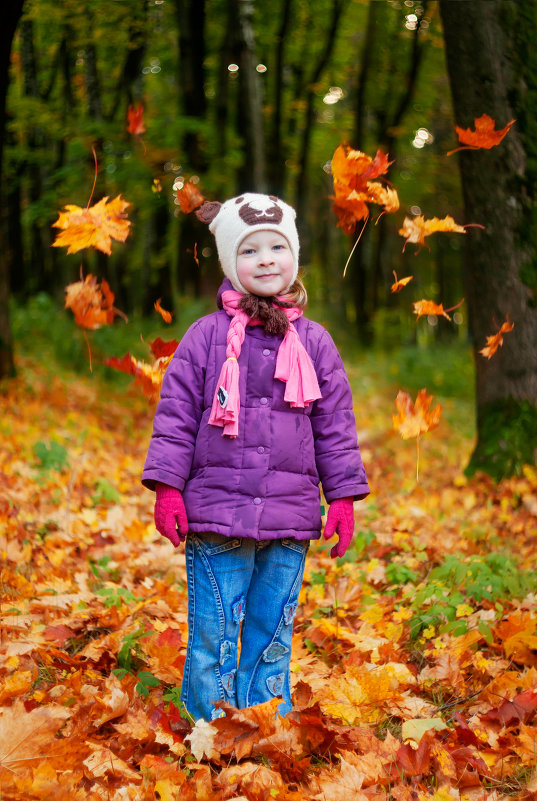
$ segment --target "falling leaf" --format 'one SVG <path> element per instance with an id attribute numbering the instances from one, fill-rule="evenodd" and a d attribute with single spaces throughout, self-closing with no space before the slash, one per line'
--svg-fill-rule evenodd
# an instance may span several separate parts
<path id="1" fill-rule="evenodd" d="M 417 315 L 417 319 L 425 315 L 430 315 L 443 316 L 450 321 L 451 319 L 447 312 L 459 307 L 465 299 L 462 299 L 456 306 L 444 311 L 443 304 L 437 304 L 430 300 L 423 299 L 413 303 L 413 312 Z"/>
<path id="2" fill-rule="evenodd" d="M 190 181 L 185 181 L 183 185 L 176 190 L 176 197 L 182 211 L 187 214 L 191 212 L 203 203 L 205 199 L 194 183 Z"/>
<path id="3" fill-rule="evenodd" d="M 378 181 L 372 180 L 386 174 L 390 163 L 387 155 L 378 150 L 374 160 L 364 153 L 341 144 L 334 153 L 331 164 L 334 185 L 333 210 L 338 219 L 337 225 L 348 234 L 352 234 L 358 221 L 368 219 L 370 213 L 369 208 L 370 202 L 382 207 L 381 213 L 389 213 L 399 210 L 399 200 L 397 192 L 394 188 L 384 186 Z"/>
<path id="4" fill-rule="evenodd" d="M 161 307 L 161 297 L 153 304 L 155 309 L 161 316 L 163 320 L 167 323 L 171 323 L 172 319 L 172 314 Z"/>
<path id="5" fill-rule="evenodd" d="M 116 315 L 120 316 L 127 322 L 127 318 L 124 313 L 114 307 L 114 296 L 106 280 L 102 280 L 100 286 L 97 278 L 89 273 L 85 279 L 66 286 L 65 308 L 70 308 L 74 315 L 75 323 L 83 328 L 94 330 L 112 323 Z"/>
<path id="6" fill-rule="evenodd" d="M 514 323 L 509 321 L 509 317 L 507 314 L 506 320 L 501 326 L 497 333 L 493 335 L 487 336 L 486 345 L 479 352 L 485 357 L 489 359 L 495 354 L 499 347 L 503 345 L 503 334 L 512 331 L 514 327 Z"/>
<path id="7" fill-rule="evenodd" d="M 157 402 L 160 396 L 163 377 L 177 347 L 178 342 L 174 340 L 166 342 L 158 338 L 149 344 L 155 362 L 150 363 L 137 359 L 129 353 L 121 357 L 110 357 L 105 359 L 104 363 L 113 369 L 135 376 L 135 384 L 141 386 L 143 394 L 151 402 Z"/>
<path id="8" fill-rule="evenodd" d="M 413 404 L 410 394 L 399 389 L 395 402 L 399 414 L 393 415 L 393 427 L 400 432 L 402 438 L 407 439 L 418 436 L 433 429 L 439 424 L 442 411 L 442 407 L 439 403 L 433 410 L 429 411 L 433 397 L 428 394 L 425 389 L 421 389 L 418 393 L 415 404 Z"/>
<path id="9" fill-rule="evenodd" d="M 128 106 L 127 117 L 128 115 L 128 124 L 127 129 L 128 133 L 135 135 L 141 135 L 146 132 L 146 128 L 144 124 L 144 109 L 142 104 L 135 107 L 131 105 Z"/>
<path id="10" fill-rule="evenodd" d="M 391 292 L 396 293 L 402 290 L 413 278 L 413 276 L 409 276 L 398 279 L 397 274 L 394 270 L 393 272 L 395 282 L 391 287 Z"/>
<path id="11" fill-rule="evenodd" d="M 448 156 L 459 151 L 467 149 L 490 149 L 500 143 L 516 121 L 515 119 L 511 120 L 503 129 L 495 130 L 495 120 L 485 113 L 479 117 L 474 119 L 475 130 L 466 129 L 456 126 L 456 132 L 458 136 L 459 142 L 463 143 L 462 146 L 448 152 Z"/>
<path id="12" fill-rule="evenodd" d="M 162 187 L 161 182 L 159 178 L 154 178 L 156 179 L 153 179 L 152 187 L 152 191 L 155 193 L 159 193 L 162 191 Z"/>
<path id="13" fill-rule="evenodd" d="M 456 223 L 452 217 L 448 215 L 441 219 L 436 217 L 429 219 L 425 219 L 423 215 L 419 215 L 413 218 L 406 216 L 403 222 L 403 227 L 397 232 L 406 239 L 403 249 L 403 253 L 408 242 L 419 244 L 418 252 L 425 243 L 425 237 L 437 232 L 449 232 L 466 233 L 466 228 L 471 227 L 477 227 L 484 228 L 484 226 L 477 224 L 469 224 L 462 226 Z"/>
<path id="14" fill-rule="evenodd" d="M 74 205 L 65 205 L 65 211 L 60 212 L 58 220 L 51 226 L 62 229 L 53 243 L 54 247 L 68 246 L 67 254 L 75 253 L 86 248 L 93 247 L 111 256 L 111 239 L 124 242 L 128 236 L 130 223 L 125 212 L 130 203 L 124 200 L 119 195 L 108 203 L 108 197 L 103 198 L 93 206 L 85 209 Z"/>

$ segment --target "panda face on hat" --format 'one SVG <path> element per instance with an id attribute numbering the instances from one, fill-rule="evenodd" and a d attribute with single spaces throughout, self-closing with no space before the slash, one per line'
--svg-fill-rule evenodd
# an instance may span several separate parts
<path id="1" fill-rule="evenodd" d="M 293 259 L 293 274 L 290 286 L 296 279 L 298 272 L 299 240 L 295 222 L 296 214 L 293 208 L 275 196 L 252 193 L 245 193 L 222 204 L 206 203 L 198 211 L 198 217 L 203 221 L 209 223 L 209 228 L 215 237 L 220 262 L 224 273 L 230 280 L 235 289 L 241 292 L 247 292 L 240 282 L 237 275 L 236 264 L 238 249 L 242 240 L 252 232 L 261 230 L 274 231 L 284 236 L 288 242 Z"/>

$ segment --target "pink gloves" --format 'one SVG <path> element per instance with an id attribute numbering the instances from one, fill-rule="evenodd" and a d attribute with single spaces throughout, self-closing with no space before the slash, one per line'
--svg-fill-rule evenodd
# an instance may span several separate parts
<path id="1" fill-rule="evenodd" d="M 160 534 L 164 536 L 176 547 L 185 540 L 188 530 L 188 524 L 186 512 L 182 496 L 179 490 L 162 483 L 157 482 L 155 487 L 156 493 L 156 499 L 154 511 L 154 518 L 156 527 Z"/>
<path id="2" fill-rule="evenodd" d="M 327 521 L 324 530 L 324 537 L 327 541 L 335 532 L 339 537 L 339 542 L 331 549 L 331 558 L 342 557 L 345 553 L 349 546 L 354 532 L 354 520 L 353 499 L 350 497 L 335 500 L 330 504 L 327 517 Z"/>

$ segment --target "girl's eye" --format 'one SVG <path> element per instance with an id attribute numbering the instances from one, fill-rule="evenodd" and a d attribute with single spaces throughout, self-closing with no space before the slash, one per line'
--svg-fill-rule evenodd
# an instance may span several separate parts
<path id="1" fill-rule="evenodd" d="M 285 246 L 281 244 L 278 244 L 273 247 L 273 250 L 281 250 L 285 249 Z"/>
<path id="2" fill-rule="evenodd" d="M 247 248 L 242 251 L 241 255 L 249 255 L 255 252 L 253 248 Z"/>

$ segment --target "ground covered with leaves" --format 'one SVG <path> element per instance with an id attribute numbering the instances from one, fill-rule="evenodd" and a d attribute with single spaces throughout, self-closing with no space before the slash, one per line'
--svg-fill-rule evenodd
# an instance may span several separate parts
<path id="1" fill-rule="evenodd" d="M 185 556 L 157 534 L 152 521 L 152 494 L 139 485 L 154 412 L 133 388 L 122 394 L 96 379 L 62 376 L 30 360 L 19 363 L 19 376 L 4 386 L 0 399 L 0 529 L 2 616 L 0 647 L 0 786 L 2 799 L 93 801 L 220 799 L 338 801 L 444 801 L 535 797 L 537 793 L 537 576 L 537 472 L 528 466 L 519 477 L 495 484 L 482 475 L 467 481 L 462 472 L 473 442 L 456 421 L 472 413 L 446 404 L 440 427 L 422 439 L 419 485 L 416 481 L 416 447 L 391 429 L 394 396 L 358 366 L 349 368 L 356 399 L 363 454 L 373 493 L 357 510 L 357 537 L 344 559 L 330 560 L 329 545 L 317 543 L 310 550 L 296 622 L 292 664 L 294 711 L 284 719 L 274 717 L 277 701 L 241 711 L 224 706 L 226 717 L 195 728 L 178 702 L 187 635 Z"/>

